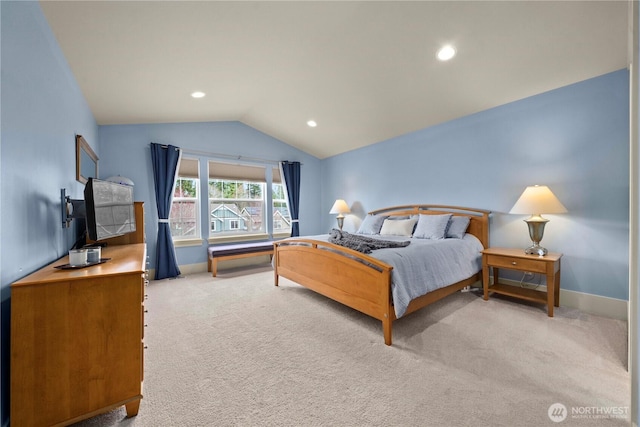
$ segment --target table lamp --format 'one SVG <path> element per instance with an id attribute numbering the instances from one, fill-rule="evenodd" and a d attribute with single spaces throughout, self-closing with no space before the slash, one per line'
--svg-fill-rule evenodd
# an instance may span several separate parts
<path id="1" fill-rule="evenodd" d="M 344 213 L 349 213 L 350 209 L 344 199 L 337 199 L 330 210 L 330 214 L 338 214 L 337 219 L 338 225 L 340 230 L 342 230 L 344 219 Z"/>
<path id="2" fill-rule="evenodd" d="M 528 226 L 530 237 L 533 243 L 529 248 L 525 249 L 525 253 L 541 256 L 545 256 L 548 252 L 546 248 L 540 246 L 540 242 L 543 238 L 544 228 L 546 224 L 549 220 L 541 216 L 542 213 L 548 214 L 565 213 L 568 211 L 547 186 L 535 185 L 526 188 L 509 213 L 512 214 L 532 214 L 529 218 L 524 220 Z"/>

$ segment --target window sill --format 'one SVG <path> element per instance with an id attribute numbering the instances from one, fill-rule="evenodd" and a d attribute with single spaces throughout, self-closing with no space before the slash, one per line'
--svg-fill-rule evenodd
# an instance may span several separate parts
<path id="1" fill-rule="evenodd" d="M 269 235 L 265 233 L 263 234 L 241 235 L 231 235 L 216 237 L 210 237 L 207 241 L 211 244 L 223 243 L 232 242 L 237 242 L 257 240 L 269 240 Z"/>
<path id="2" fill-rule="evenodd" d="M 173 240 L 174 247 L 184 247 L 197 246 L 201 246 L 203 242 L 203 238 L 192 238 L 190 239 L 185 239 Z"/>

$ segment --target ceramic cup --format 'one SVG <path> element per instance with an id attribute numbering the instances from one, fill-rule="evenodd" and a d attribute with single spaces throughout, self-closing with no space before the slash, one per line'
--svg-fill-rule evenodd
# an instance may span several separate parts
<path id="1" fill-rule="evenodd" d="M 74 267 L 78 266 L 82 266 L 87 264 L 87 249 L 73 249 L 69 251 L 69 264 Z"/>

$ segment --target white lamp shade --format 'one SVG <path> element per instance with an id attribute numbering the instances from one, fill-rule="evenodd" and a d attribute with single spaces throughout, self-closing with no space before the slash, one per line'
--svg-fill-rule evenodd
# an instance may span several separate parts
<path id="1" fill-rule="evenodd" d="M 547 186 L 536 185 L 534 186 L 529 186 L 526 188 L 509 213 L 512 214 L 548 214 L 565 213 L 568 211 L 565 207 L 557 198 Z"/>
<path id="2" fill-rule="evenodd" d="M 350 209 L 345 200 L 341 199 L 337 199 L 333 205 L 330 211 L 330 214 L 338 214 L 349 213 Z"/>

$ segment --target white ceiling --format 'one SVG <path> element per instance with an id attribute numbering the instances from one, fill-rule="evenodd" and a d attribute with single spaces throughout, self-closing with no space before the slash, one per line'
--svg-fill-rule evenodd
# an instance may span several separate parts
<path id="1" fill-rule="evenodd" d="M 99 124 L 119 124 L 238 120 L 319 158 L 324 158 L 626 67 L 627 65 L 627 1 L 497 1 L 409 1 L 326 2 L 216 1 L 42 1 L 42 9 Z M 438 48 L 445 43 L 454 44 L 459 54 L 449 62 L 438 62 L 435 56 Z M 207 93 L 203 99 L 191 99 L 190 93 L 197 90 Z M 305 125 L 310 118 L 318 122 L 316 129 Z"/>

